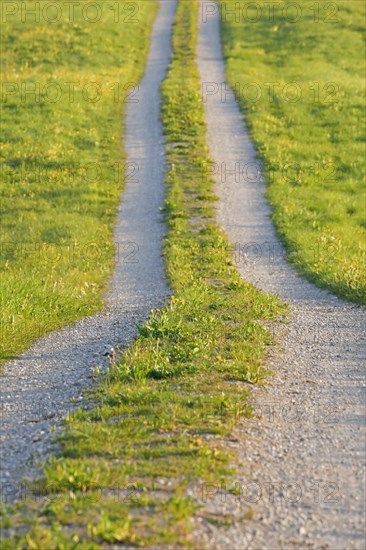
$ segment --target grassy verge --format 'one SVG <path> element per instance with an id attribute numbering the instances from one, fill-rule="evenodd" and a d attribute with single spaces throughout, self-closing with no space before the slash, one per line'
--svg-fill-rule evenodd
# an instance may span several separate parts
<path id="1" fill-rule="evenodd" d="M 61 3 L 59 12 L 48 2 L 13 2 L 2 5 L 2 20 L 1 177 L 0 199 L 1 205 L 0 267 L 2 273 L 0 290 L 1 330 L 0 361 L 12 357 L 30 345 L 37 337 L 79 318 L 93 313 L 102 306 L 102 291 L 113 266 L 114 252 L 112 237 L 116 212 L 125 175 L 124 164 L 121 155 L 121 124 L 127 93 L 133 93 L 128 84 L 138 82 L 143 73 L 149 42 L 150 29 L 156 12 L 156 2 L 137 1 L 133 3 L 135 14 L 131 10 L 132 3 L 125 0 L 96 2 L 92 8 L 83 0 L 70 13 L 66 3 Z M 35 14 L 26 13 L 33 8 Z"/>
<path id="2" fill-rule="evenodd" d="M 264 294 L 242 280 L 234 267 L 228 242 L 213 220 L 214 200 L 211 182 L 202 178 L 202 163 L 207 161 L 203 107 L 200 100 L 200 85 L 195 60 L 195 47 L 197 35 L 197 3 L 180 0 L 174 30 L 174 55 L 163 86 L 163 117 L 168 147 L 166 214 L 168 229 L 165 252 L 167 269 L 175 295 L 165 308 L 152 313 L 150 319 L 141 327 L 136 342 L 117 359 L 113 358 L 108 372 L 91 396 L 100 404 L 91 411 L 83 410 L 69 418 L 60 441 L 61 453 L 46 464 L 44 478 L 37 486 L 44 496 L 39 503 L 32 497 L 3 518 L 9 537 L 3 541 L 3 548 L 100 548 L 107 544 L 126 543 L 139 546 L 167 543 L 189 547 L 190 517 L 199 512 L 194 499 L 186 495 L 188 486 L 196 490 L 207 482 L 218 482 L 232 474 L 230 463 L 235 462 L 226 440 L 239 420 L 250 414 L 248 399 L 250 384 L 260 383 L 266 373 L 262 361 L 271 341 L 270 333 L 262 325 L 273 322 L 284 307 L 275 297 Z"/>
<path id="3" fill-rule="evenodd" d="M 263 0 L 254 4 L 248 0 L 240 2 L 240 11 L 234 0 L 221 0 L 221 21 L 224 52 L 226 58 L 228 81 L 235 90 L 263 163 L 268 184 L 268 198 L 274 209 L 273 218 L 279 234 L 287 247 L 290 259 L 310 280 L 349 300 L 366 304 L 365 247 L 365 198 L 364 161 L 365 139 L 363 120 L 365 98 L 363 24 L 365 17 L 365 4 L 357 0 L 342 1 L 331 3 L 327 1 L 292 3 L 281 0 L 270 7 Z M 237 18 L 224 14 L 236 9 Z"/>

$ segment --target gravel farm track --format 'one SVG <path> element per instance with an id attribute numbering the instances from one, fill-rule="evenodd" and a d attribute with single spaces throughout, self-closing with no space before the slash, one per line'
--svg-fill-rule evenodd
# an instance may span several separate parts
<path id="1" fill-rule="evenodd" d="M 366 309 L 341 300 L 305 281 L 289 265 L 270 218 L 271 211 L 266 201 L 264 182 L 230 176 L 223 178 L 217 173 L 217 217 L 237 251 L 236 264 L 242 276 L 264 291 L 276 293 L 290 306 L 290 318 L 281 335 L 281 350 L 272 351 L 268 358 L 268 367 L 276 374 L 268 379 L 266 387 L 253 387 L 253 405 L 257 415 L 239 425 L 245 440 L 236 448 L 241 463 L 235 480 L 242 491 L 235 495 L 223 488 L 215 488 L 201 504 L 218 520 L 217 524 L 194 520 L 194 539 L 202 543 L 198 548 L 245 550 L 314 549 L 342 550 L 365 549 L 365 499 L 364 461 L 366 455 L 364 378 Z M 147 318 L 150 310 L 161 306 L 169 295 L 162 258 L 164 185 L 165 162 L 163 133 L 160 118 L 160 89 L 171 55 L 171 36 L 176 0 L 160 0 L 160 9 L 154 24 L 146 72 L 138 91 L 138 103 L 128 103 L 125 138 L 126 160 L 139 169 L 126 181 L 115 231 L 115 243 L 132 243 L 130 261 L 120 255 L 110 282 L 104 311 L 40 339 L 30 350 L 4 365 L 2 377 L 2 431 L 1 480 L 4 501 L 8 502 L 21 497 L 21 478 L 37 476 L 42 462 L 53 449 L 52 427 L 59 425 L 71 407 L 82 407 L 82 390 L 92 385 L 92 369 L 97 365 L 105 366 L 112 346 L 124 347 L 136 336 L 136 323 Z M 223 102 L 220 93 L 211 93 L 205 103 L 209 145 L 212 158 L 217 165 L 232 170 L 235 165 L 258 164 L 256 152 L 233 94 L 227 93 Z M 221 85 L 226 79 L 220 39 L 219 13 L 203 22 L 201 16 L 197 60 L 202 82 Z M 230 526 L 219 521 L 221 516 L 231 516 Z"/>

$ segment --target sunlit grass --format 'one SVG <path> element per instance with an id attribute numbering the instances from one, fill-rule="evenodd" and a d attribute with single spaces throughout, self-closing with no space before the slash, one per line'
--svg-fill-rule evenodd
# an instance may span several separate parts
<path id="1" fill-rule="evenodd" d="M 83 316 L 91 314 L 102 306 L 102 292 L 113 267 L 114 249 L 112 238 L 116 212 L 125 176 L 122 139 L 124 106 L 129 83 L 137 83 L 142 75 L 149 43 L 149 33 L 156 9 L 155 2 L 138 1 L 138 22 L 130 22 L 126 8 L 131 4 L 125 0 L 118 1 L 120 11 L 119 22 L 116 13 L 117 2 L 97 2 L 101 10 L 100 20 L 94 23 L 83 18 L 82 8 L 89 3 L 84 0 L 74 8 L 74 18 L 70 20 L 67 8 L 63 5 L 61 21 L 51 24 L 42 17 L 42 9 L 51 3 L 13 2 L 19 9 L 15 16 L 2 23 L 2 48 L 1 71 L 2 76 L 1 189 L 0 285 L 1 333 L 0 360 L 11 357 L 27 347 L 39 336 Z M 22 9 L 38 5 L 41 14 L 36 22 L 30 15 L 22 22 Z"/>
<path id="2" fill-rule="evenodd" d="M 365 184 L 365 127 L 363 123 L 365 98 L 363 29 L 365 18 L 365 2 L 350 0 L 331 3 L 325 1 L 296 3 L 286 11 L 287 2 L 280 0 L 270 10 L 264 1 L 256 2 L 257 8 L 248 0 L 244 0 L 240 5 L 240 18 L 221 16 L 222 35 L 229 83 L 239 91 L 240 104 L 262 160 L 268 183 L 268 198 L 274 209 L 273 219 L 295 265 L 311 280 L 352 301 L 366 303 L 365 245 L 366 237 Z M 224 0 L 222 14 L 236 7 L 234 0 Z"/>

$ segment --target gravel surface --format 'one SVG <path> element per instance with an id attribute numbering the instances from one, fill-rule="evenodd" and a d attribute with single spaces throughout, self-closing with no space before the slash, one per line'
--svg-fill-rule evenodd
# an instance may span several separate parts
<path id="1" fill-rule="evenodd" d="M 195 536 L 210 548 L 246 549 L 327 548 L 333 550 L 364 549 L 365 504 L 364 461 L 366 455 L 364 378 L 366 309 L 342 301 L 302 279 L 286 262 L 286 255 L 275 233 L 264 194 L 265 186 L 253 176 L 253 170 L 244 170 L 238 178 L 228 173 L 238 162 L 241 169 L 250 163 L 260 166 L 242 116 L 232 94 L 221 95 L 221 85 L 226 80 L 219 33 L 219 19 L 217 15 L 209 17 L 206 23 L 200 22 L 198 61 L 204 91 L 213 91 L 205 103 L 211 156 L 217 164 L 218 221 L 226 231 L 235 249 L 236 263 L 243 277 L 262 289 L 278 294 L 290 305 L 291 320 L 282 337 L 283 351 L 268 358 L 268 365 L 277 374 L 268 381 L 266 389 L 254 389 L 254 405 L 258 418 L 244 422 L 241 432 L 248 435 L 230 443 L 237 449 L 241 464 L 237 478 L 237 496 L 230 495 L 225 487 L 196 488 L 195 492 L 213 516 L 220 520 L 225 513 L 234 518 L 231 526 L 218 526 L 202 520 L 195 524 Z"/>
<path id="2" fill-rule="evenodd" d="M 108 352 L 115 346 L 125 347 L 136 334 L 136 323 L 146 318 L 151 309 L 161 306 L 169 292 L 165 278 L 161 253 L 164 228 L 160 209 L 164 200 L 164 172 L 165 168 L 164 141 L 160 119 L 160 84 L 165 74 L 171 56 L 171 33 L 176 1 L 162 2 L 153 28 L 152 41 L 145 75 L 134 98 L 139 102 L 127 104 L 125 140 L 127 159 L 131 164 L 131 175 L 126 182 L 115 231 L 115 240 L 119 252 L 114 273 L 106 297 L 106 309 L 101 313 L 39 339 L 30 350 L 5 365 L 2 377 L 1 406 L 2 417 L 1 428 L 2 449 L 1 458 L 1 478 L 2 500 L 8 502 L 23 495 L 21 478 L 37 476 L 40 464 L 52 449 L 52 426 L 58 425 L 67 412 L 71 413 L 83 403 L 82 390 L 92 385 L 92 367 L 106 365 Z"/>

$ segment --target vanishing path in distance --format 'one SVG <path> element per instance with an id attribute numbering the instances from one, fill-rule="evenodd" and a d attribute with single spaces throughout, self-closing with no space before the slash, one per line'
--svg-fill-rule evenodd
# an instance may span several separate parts
<path id="1" fill-rule="evenodd" d="M 198 50 L 198 64 L 204 89 L 212 91 L 205 104 L 210 154 L 217 166 L 218 221 L 236 247 L 237 266 L 242 276 L 264 291 L 276 293 L 291 306 L 290 324 L 283 340 L 284 353 L 269 358 L 268 365 L 276 374 L 267 383 L 266 390 L 256 389 L 254 406 L 260 417 L 245 422 L 241 430 L 248 436 L 238 449 L 239 457 L 244 466 L 236 479 L 243 491 L 238 496 L 218 492 L 204 505 L 213 513 L 234 515 L 236 519 L 231 527 L 220 527 L 215 525 L 197 526 L 197 539 L 205 540 L 210 548 L 270 549 L 293 548 L 364 549 L 365 501 L 364 469 L 366 453 L 365 423 L 365 345 L 366 309 L 345 302 L 302 279 L 286 262 L 285 253 L 274 230 L 265 196 L 265 183 L 245 177 L 236 178 L 228 173 L 239 162 L 241 168 L 248 164 L 259 165 L 256 152 L 233 94 L 227 93 L 223 101 L 221 94 L 221 84 L 227 82 L 220 40 L 219 13 L 204 23 L 201 17 Z M 248 508 L 253 508 L 253 519 L 243 518 Z M 222 165 L 227 169 L 226 178 L 220 176 Z"/>
<path id="2" fill-rule="evenodd" d="M 134 170 L 134 174 L 127 178 L 119 210 L 114 239 L 120 252 L 106 298 L 106 306 L 103 312 L 52 333 L 36 342 L 27 352 L 4 366 L 4 373 L 1 377 L 1 476 L 2 500 L 6 502 L 21 496 L 20 479 L 25 476 L 35 476 L 39 465 L 51 449 L 51 427 L 60 423 L 68 412 L 81 406 L 83 389 L 91 386 L 91 369 L 106 362 L 106 356 L 113 346 L 125 347 L 136 335 L 136 323 L 146 318 L 150 310 L 162 305 L 169 292 L 165 278 L 162 254 L 162 242 L 165 230 L 160 210 L 164 202 L 165 146 L 160 117 L 160 86 L 170 61 L 172 28 L 177 0 L 162 1 L 154 24 L 146 72 L 136 95 L 138 103 L 127 103 L 125 142 L 126 160 Z M 71 399 L 75 400 L 75 405 L 70 404 Z M 133 243 L 129 249 L 126 243 Z"/>

